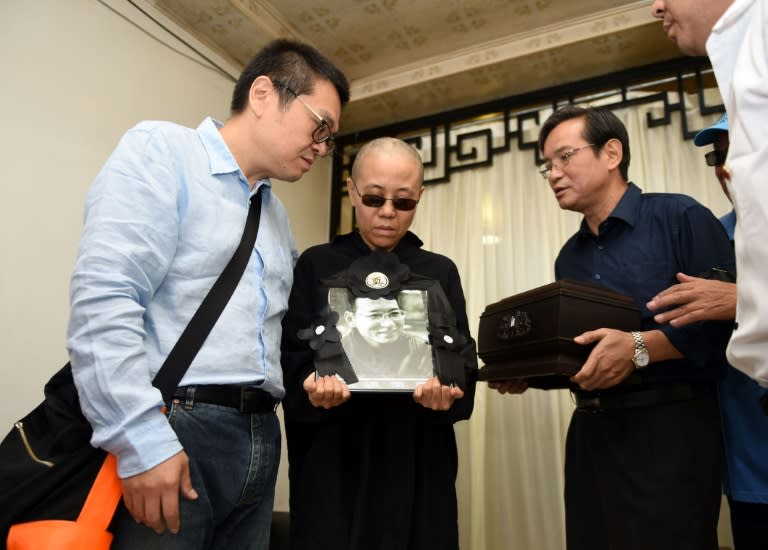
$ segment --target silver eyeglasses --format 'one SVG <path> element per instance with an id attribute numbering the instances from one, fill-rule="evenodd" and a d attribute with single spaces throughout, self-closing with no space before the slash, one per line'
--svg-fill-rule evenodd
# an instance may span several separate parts
<path id="1" fill-rule="evenodd" d="M 587 148 L 594 147 L 594 144 L 587 144 L 576 148 L 564 151 L 556 156 L 557 162 L 554 159 L 546 162 L 539 167 L 538 171 L 546 181 L 548 180 L 550 173 L 553 168 L 561 169 L 568 165 L 571 158 L 578 152 Z"/>
<path id="2" fill-rule="evenodd" d="M 327 150 L 324 156 L 329 155 L 335 150 L 335 141 L 334 136 L 330 127 L 326 120 L 304 101 L 300 97 L 296 92 L 284 83 L 279 81 L 272 81 L 275 87 L 284 89 L 296 98 L 318 121 L 318 126 L 313 130 L 312 135 L 313 142 L 318 144 L 325 143 Z"/>

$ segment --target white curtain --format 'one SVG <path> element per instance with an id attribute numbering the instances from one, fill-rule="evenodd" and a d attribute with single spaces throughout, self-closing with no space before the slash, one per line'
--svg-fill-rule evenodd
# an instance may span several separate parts
<path id="1" fill-rule="evenodd" d="M 563 493 L 564 440 L 573 407 L 568 391 L 529 390 L 524 395 L 502 396 L 479 382 L 473 418 L 456 426 L 460 460 L 458 487 L 462 550 L 528 549 L 561 550 L 565 548 Z M 513 143 L 512 151 L 496 157 L 491 167 L 452 174 L 450 182 L 427 186 L 412 229 L 425 242 L 425 248 L 453 258 L 461 274 L 472 332 L 476 338 L 480 315 L 488 304 L 554 280 L 554 259 L 565 240 L 577 230 L 581 216 L 560 210 L 545 180 L 536 173 L 532 151 L 519 151 Z M 720 216 L 731 209 L 719 186 L 712 169 L 704 164 L 703 154 L 712 148 L 696 148 L 691 141 L 682 141 L 680 113 L 673 113 L 671 124 L 649 129 L 646 122 L 646 112 L 659 119 L 663 114 L 661 102 L 614 111 L 628 127 L 631 151 L 630 179 L 647 192 L 673 192 L 691 195 Z M 498 146 L 504 123 L 489 121 L 461 131 L 490 129 Z M 687 120 L 695 128 L 702 128 L 718 119 L 719 115 L 700 117 L 693 106 Z M 707 91 L 708 104 L 720 103 L 716 91 Z M 535 140 L 538 128 L 525 128 L 527 141 Z M 696 97 L 686 96 L 686 105 L 696 106 Z M 475 144 L 482 149 L 482 140 Z"/>

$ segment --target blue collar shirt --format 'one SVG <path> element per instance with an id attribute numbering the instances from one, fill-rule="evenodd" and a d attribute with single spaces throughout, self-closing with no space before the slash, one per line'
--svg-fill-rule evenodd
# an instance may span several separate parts
<path id="1" fill-rule="evenodd" d="M 150 382 L 236 249 L 243 233 L 251 195 L 263 186 L 262 214 L 256 245 L 239 285 L 180 384 L 245 384 L 259 387 L 280 399 L 284 394 L 280 361 L 281 321 L 287 306 L 297 254 L 284 207 L 265 178 L 251 188 L 220 133 L 220 124 L 208 117 L 196 130 L 165 122 L 143 122 L 127 132 L 95 180 L 87 198 L 84 227 L 71 284 L 71 312 L 68 333 L 68 348 L 83 411 L 95 430 L 91 443 L 119 456 L 119 474 L 124 477 L 147 471 L 182 449 L 173 431 L 160 411 L 162 397 Z"/>
<path id="2" fill-rule="evenodd" d="M 682 381 L 713 380 L 722 376 L 726 365 L 724 351 L 733 323 L 719 322 L 703 322 L 679 328 L 656 323 L 646 305 L 655 295 L 677 282 L 675 275 L 679 272 L 695 276 L 703 274 L 712 267 L 735 271 L 733 248 L 722 225 L 710 211 L 692 198 L 684 195 L 665 193 L 644 193 L 632 182 L 608 218 L 600 224 L 598 236 L 592 233 L 584 219 L 578 232 L 565 243 L 556 260 L 555 273 L 557 279 L 568 279 L 597 284 L 633 299 L 641 310 L 642 330 L 660 329 L 686 359 L 652 363 L 648 367 L 637 372 L 644 383 Z"/>

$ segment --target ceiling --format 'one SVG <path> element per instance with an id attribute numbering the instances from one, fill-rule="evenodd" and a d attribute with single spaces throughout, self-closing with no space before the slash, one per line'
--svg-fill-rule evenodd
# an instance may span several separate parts
<path id="1" fill-rule="evenodd" d="M 650 1 L 606 0 L 190 0 L 150 0 L 154 6 L 238 68 L 242 68 L 258 49 L 273 38 L 286 37 L 310 43 L 324 53 L 344 71 L 351 83 L 351 101 L 343 113 L 341 133 L 349 133 L 593 77 L 681 56 L 675 46 L 663 37 L 659 22 L 650 17 Z"/>

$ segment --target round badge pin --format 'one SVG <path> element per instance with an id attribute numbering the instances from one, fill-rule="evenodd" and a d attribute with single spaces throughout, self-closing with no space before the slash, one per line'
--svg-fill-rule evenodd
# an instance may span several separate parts
<path id="1" fill-rule="evenodd" d="M 369 288 L 376 289 L 382 289 L 387 287 L 389 283 L 389 279 L 384 273 L 378 272 L 371 272 L 365 279 L 365 283 Z"/>

